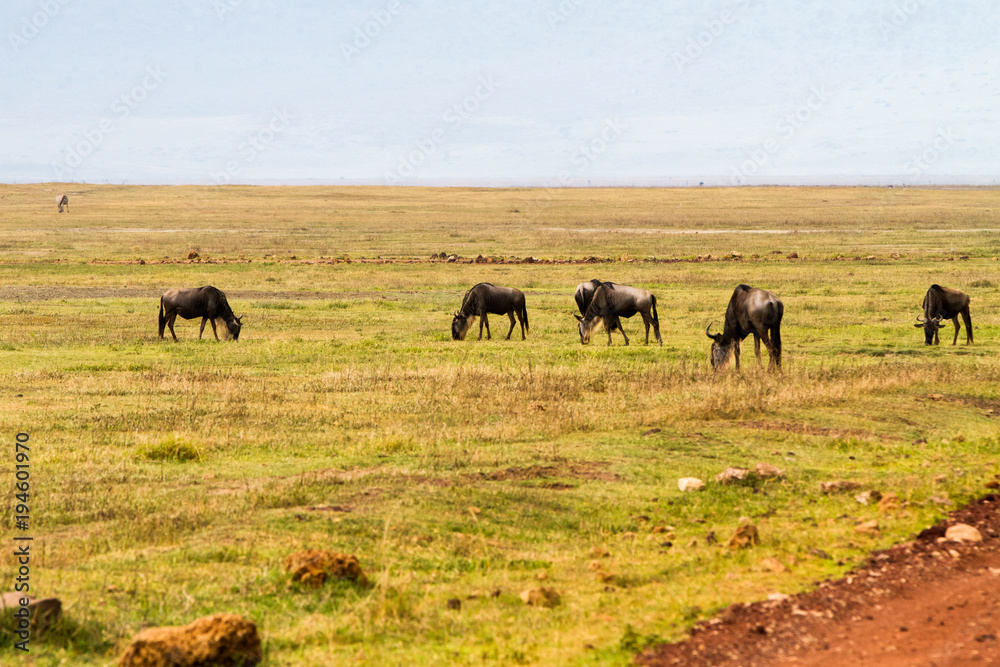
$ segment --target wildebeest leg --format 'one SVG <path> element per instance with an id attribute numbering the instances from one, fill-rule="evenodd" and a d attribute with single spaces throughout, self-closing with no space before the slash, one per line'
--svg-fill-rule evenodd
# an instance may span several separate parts
<path id="1" fill-rule="evenodd" d="M 484 312 L 480 320 L 480 329 L 479 340 L 481 340 L 482 336 L 483 327 L 485 326 L 487 335 L 487 339 L 490 340 L 491 338 L 490 330 L 489 326 L 487 313 Z"/>
<path id="2" fill-rule="evenodd" d="M 629 344 L 629 340 L 625 332 L 620 320 L 616 316 L 616 325 L 618 329 L 622 334 L 627 347 Z M 610 333 L 609 336 L 610 339 Z"/>
<path id="3" fill-rule="evenodd" d="M 648 347 L 649 341 L 650 321 L 645 313 L 642 313 L 642 316 L 645 328 L 645 343 Z"/>
<path id="4" fill-rule="evenodd" d="M 733 344 L 733 348 L 735 363 L 735 369 L 738 371 L 740 368 L 740 339 L 736 338 Z"/>
<path id="5" fill-rule="evenodd" d="M 760 342 L 762 337 L 765 348 L 769 354 L 769 370 L 773 370 L 775 366 L 775 351 L 768 334 L 767 330 L 764 330 L 759 337 L 755 333 L 755 350 L 759 367 L 761 365 Z"/>
<path id="6" fill-rule="evenodd" d="M 217 332 L 215 320 L 211 317 L 209 320 L 212 326 L 213 333 L 215 336 L 215 338 L 218 342 L 219 338 Z"/>
<path id="7" fill-rule="evenodd" d="M 199 336 L 199 340 L 201 340 L 204 329 L 208 319 L 207 317 L 203 317 L 200 328 Z M 214 326 L 214 321 L 213 323 L 213 328 Z"/>
<path id="8" fill-rule="evenodd" d="M 178 342 L 174 329 L 174 323 L 177 316 L 177 313 L 171 313 L 167 318 L 167 324 L 168 326 L 174 341 Z"/>
<path id="9" fill-rule="evenodd" d="M 967 344 L 970 344 L 974 343 L 974 339 L 972 326 L 971 321 L 971 315 L 968 307 L 967 307 L 961 311 L 961 314 L 965 323 L 967 336 Z"/>
<path id="10" fill-rule="evenodd" d="M 960 326 L 958 317 L 958 313 L 952 318 L 955 328 L 955 332 L 953 341 L 953 345 L 957 345 L 957 339 L 959 334 Z"/>
<path id="11" fill-rule="evenodd" d="M 780 370 L 781 368 L 781 349 L 780 324 L 771 329 L 769 338 L 771 345 L 769 349 L 769 353 L 776 367 Z"/>
<path id="12" fill-rule="evenodd" d="M 510 328 L 508 333 L 505 340 L 509 340 L 515 325 L 515 316 L 513 310 L 507 313 L 510 320 Z M 523 334 L 523 327 L 522 332 Z"/>

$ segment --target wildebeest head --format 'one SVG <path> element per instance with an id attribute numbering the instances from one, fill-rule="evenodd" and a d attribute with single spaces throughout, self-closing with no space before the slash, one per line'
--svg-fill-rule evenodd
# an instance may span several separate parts
<path id="1" fill-rule="evenodd" d="M 602 321 L 601 317 L 594 316 L 588 317 L 583 317 L 574 313 L 574 315 L 578 321 L 578 327 L 581 343 L 585 345 L 588 344 L 593 333 L 596 329 L 598 324 Z"/>
<path id="2" fill-rule="evenodd" d="M 453 340 L 464 340 L 466 334 L 471 327 L 475 319 L 475 315 L 464 315 L 460 312 L 455 312 L 452 323 L 452 332 Z"/>
<path id="3" fill-rule="evenodd" d="M 226 323 L 227 328 L 230 335 L 233 340 L 238 340 L 242 325 L 242 316 L 238 317 L 234 315 L 232 320 L 227 322 Z"/>
<path id="4" fill-rule="evenodd" d="M 917 322 L 913 326 L 924 329 L 925 337 L 925 345 L 933 345 L 934 337 L 938 330 L 945 328 L 946 324 L 941 322 L 942 317 L 928 318 L 917 316 Z"/>
<path id="5" fill-rule="evenodd" d="M 706 336 L 713 340 L 713 342 L 710 353 L 710 360 L 713 369 L 718 369 L 725 365 L 729 360 L 732 350 L 733 340 L 726 341 L 722 334 L 710 334 L 711 322 L 705 329 Z"/>

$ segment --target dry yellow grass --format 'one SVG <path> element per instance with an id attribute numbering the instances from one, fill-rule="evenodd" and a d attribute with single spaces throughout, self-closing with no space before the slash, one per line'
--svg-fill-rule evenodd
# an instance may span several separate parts
<path id="1" fill-rule="evenodd" d="M 270 665 L 375 664 L 627 664 L 644 637 L 676 638 L 696 619 L 729 602 L 796 590 L 843 571 L 873 547 L 901 539 L 943 511 L 930 497 L 968 498 L 997 470 L 1000 328 L 998 241 L 997 224 L 996 190 L 797 189 L 560 191 L 345 188 L 170 188 L 68 187 L 72 211 L 57 215 L 49 186 L 6 186 L 0 193 L 0 426 L 5 434 L 28 429 L 34 442 L 32 512 L 39 588 L 66 601 L 67 624 L 33 648 L 35 664 L 106 664 L 142 625 L 179 624 L 218 610 L 244 614 L 259 623 Z M 721 316 L 735 283 L 773 288 L 786 303 L 784 374 L 757 370 L 748 341 L 744 374 L 710 372 L 703 326 Z M 591 276 L 641 285 L 657 293 L 665 347 L 580 345 L 573 316 L 572 287 Z M 482 280 L 517 286 L 526 292 L 532 329 L 527 341 L 450 341 L 449 320 L 465 289 Z M 156 341 L 156 297 L 167 286 L 221 286 L 248 324 L 238 343 L 197 342 L 197 323 L 178 323 L 179 344 Z M 931 281 L 972 293 L 976 345 L 927 349 L 911 324 Z M 357 554 L 374 587 L 335 584 L 314 592 L 293 586 L 279 564 L 286 554 L 311 547 Z M 617 261 L 609 264 L 317 263 L 318 257 L 426 258 L 433 252 L 552 258 L 722 255 L 742 251 L 743 260 L 665 263 Z M 905 506 L 881 518 L 883 535 L 860 539 L 852 526 L 877 510 L 819 490 L 819 482 L 842 477 L 898 494 Z M 786 471 L 785 481 L 680 494 L 675 480 L 688 474 L 709 480 L 726 466 L 769 461 Z M 705 541 L 710 532 L 724 542 L 743 515 L 756 517 L 763 541 L 757 549 L 735 554 Z M 527 607 L 518 593 L 541 584 L 559 590 L 563 603 L 552 609 Z M 594 547 L 608 550 L 599 579 L 589 567 Z M 793 564 L 783 573 L 762 571 L 762 558 Z M 10 576 L 14 563 L 6 553 L 0 574 Z M 797 251 L 803 261 L 770 254 Z"/>

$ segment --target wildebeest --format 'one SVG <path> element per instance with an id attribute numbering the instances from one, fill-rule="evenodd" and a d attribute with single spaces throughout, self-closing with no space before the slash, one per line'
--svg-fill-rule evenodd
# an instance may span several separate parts
<path id="1" fill-rule="evenodd" d="M 706 328 L 705 333 L 713 342 L 711 350 L 711 363 L 713 368 L 719 368 L 727 362 L 731 349 L 734 354 L 736 370 L 740 368 L 740 342 L 753 333 L 757 360 L 761 364 L 760 342 L 762 338 L 769 353 L 769 369 L 781 366 L 781 348 L 780 325 L 783 313 L 783 304 L 774 294 L 768 291 L 741 284 L 735 290 L 731 298 L 726 311 L 723 334 L 710 334 L 711 322 Z"/>
<path id="2" fill-rule="evenodd" d="M 64 208 L 68 211 L 68 196 L 64 194 L 57 198 L 58 211 L 59 213 L 63 212 Z"/>
<path id="3" fill-rule="evenodd" d="M 913 326 L 924 328 L 925 338 L 925 345 L 939 344 L 938 330 L 946 325 L 941 323 L 941 319 L 952 319 L 955 327 L 953 345 L 957 344 L 957 339 L 961 328 L 958 319 L 960 313 L 965 323 L 967 336 L 967 344 L 973 344 L 973 333 L 969 306 L 970 302 L 970 297 L 962 291 L 933 284 L 926 293 L 923 303 L 924 315 L 916 317 L 918 322 Z"/>
<path id="4" fill-rule="evenodd" d="M 629 318 L 637 313 L 641 313 L 645 327 L 646 341 L 648 346 L 650 325 L 652 325 L 657 340 L 662 347 L 655 296 L 648 290 L 606 282 L 599 284 L 582 317 L 574 314 L 578 322 L 581 344 L 587 344 L 598 323 L 602 322 L 608 334 L 608 346 L 612 343 L 611 332 L 616 329 L 621 332 L 625 341 L 625 345 L 629 345 L 629 340 L 621 325 L 620 318 Z"/>
<path id="5" fill-rule="evenodd" d="M 524 295 L 521 291 L 514 288 L 495 286 L 489 283 L 480 283 L 471 288 L 464 296 L 461 307 L 454 315 L 452 325 L 452 335 L 454 340 L 464 340 L 466 334 L 478 316 L 480 318 L 479 341 L 482 337 L 482 332 L 485 324 L 488 339 L 491 338 L 487 314 L 508 315 L 511 324 L 506 339 L 509 340 L 515 324 L 515 313 L 521 326 L 522 340 L 526 338 L 525 333 L 530 330 Z"/>
<path id="6" fill-rule="evenodd" d="M 588 307 L 592 299 L 594 294 L 599 286 L 606 283 L 597 279 L 593 279 L 578 285 L 575 292 L 574 297 L 579 309 L 581 315 L 585 315 Z"/>
<path id="7" fill-rule="evenodd" d="M 225 323 L 228 331 L 233 340 L 238 340 L 242 324 L 242 317 L 235 316 L 223 292 L 211 285 L 198 288 L 178 289 L 170 289 L 161 296 L 159 316 L 159 337 L 163 340 L 165 327 L 168 325 L 174 340 L 178 340 L 174 331 L 174 321 L 178 315 L 185 319 L 203 318 L 198 338 L 201 339 L 206 323 L 210 321 L 217 341 L 219 340 L 215 320 L 220 319 Z"/>

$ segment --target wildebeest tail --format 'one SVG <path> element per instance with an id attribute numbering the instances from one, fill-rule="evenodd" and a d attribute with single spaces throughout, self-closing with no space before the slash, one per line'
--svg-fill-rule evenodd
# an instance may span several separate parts
<path id="1" fill-rule="evenodd" d="M 651 301 L 653 321 L 658 325 L 658 315 L 656 305 L 656 299 L 655 295 L 651 295 Z"/>
<path id="2" fill-rule="evenodd" d="M 528 320 L 528 315 L 526 305 L 522 302 L 522 315 L 524 323 L 525 329 L 526 331 L 530 332 L 530 328 Z"/>
<path id="3" fill-rule="evenodd" d="M 158 322 L 159 334 L 161 338 L 163 337 L 166 324 L 166 320 L 164 312 L 163 299 L 161 296 Z"/>

